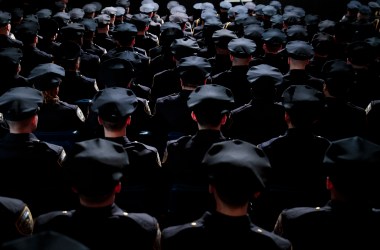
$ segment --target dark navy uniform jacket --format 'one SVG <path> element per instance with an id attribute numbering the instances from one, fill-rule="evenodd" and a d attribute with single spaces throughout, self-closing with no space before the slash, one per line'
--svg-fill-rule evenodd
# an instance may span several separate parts
<path id="1" fill-rule="evenodd" d="M 65 71 L 65 77 L 62 82 L 60 86 L 60 90 L 59 95 L 61 100 L 70 103 L 74 103 L 79 100 L 84 99 L 92 99 L 99 90 L 95 79 L 83 76 L 80 72 L 70 71 Z"/>
<path id="2" fill-rule="evenodd" d="M 158 175 L 160 174 L 161 164 L 157 149 L 153 147 L 137 141 L 130 141 L 127 136 L 113 138 L 105 137 L 105 139 L 118 143 L 124 146 L 124 147 L 128 153 L 130 164 L 128 168 L 124 170 L 122 186 L 122 192 L 116 196 L 116 203 L 122 208 L 132 212 L 144 212 L 155 215 L 158 211 L 160 199 L 157 197 L 158 193 L 157 191 L 161 181 Z"/>
<path id="3" fill-rule="evenodd" d="M 65 204 L 65 198 L 62 196 L 64 187 L 63 188 L 61 173 L 61 163 L 66 155 L 63 147 L 41 141 L 33 134 L 26 133 L 24 134 L 15 134 L 7 133 L 0 141 L 0 160 L 1 164 L 0 177 L 0 195 L 22 199 L 28 205 L 35 215 L 55 209 Z"/>
<path id="4" fill-rule="evenodd" d="M 13 39 L 6 35 L 0 35 L 0 48 L 4 48 L 13 47 L 22 49 L 23 45 L 22 41 L 15 39 Z"/>
<path id="5" fill-rule="evenodd" d="M 325 138 L 314 135 L 311 131 L 302 129 L 293 128 L 288 130 L 285 134 L 262 143 L 258 145 L 266 154 L 271 164 L 272 170 L 272 174 L 267 186 L 268 193 L 264 192 L 259 198 L 265 205 L 255 207 L 263 209 L 263 215 L 256 213 L 257 219 L 264 220 L 264 224 L 255 220 L 255 223 L 268 229 L 273 227 L 279 213 L 285 208 L 297 206 L 315 206 L 327 201 L 329 197 L 325 187 L 326 179 L 325 172 L 322 164 L 325 153 L 331 142 Z"/>
<path id="6" fill-rule="evenodd" d="M 306 249 L 311 250 L 324 249 L 328 250 L 339 249 L 379 249 L 380 245 L 378 240 L 378 236 L 380 232 L 379 224 L 380 220 L 380 210 L 368 208 L 359 204 L 342 204 L 336 201 L 329 201 L 325 206 L 319 207 L 300 207 L 284 210 L 281 214 L 274 229 L 274 233 L 291 240 L 294 250 Z"/>
<path id="7" fill-rule="evenodd" d="M 41 107 L 38 114 L 39 118 L 39 122 L 38 125 L 37 130 L 46 131 L 54 131 L 75 130 L 79 130 L 83 129 L 84 124 L 85 120 L 83 113 L 77 105 L 73 105 L 62 101 L 57 102 L 59 103 L 44 103 Z"/>
<path id="8" fill-rule="evenodd" d="M 94 43 L 104 48 L 108 51 L 116 47 L 116 44 L 114 39 L 110 35 L 102 33 L 96 33 L 96 34 L 94 38 Z"/>
<path id="9" fill-rule="evenodd" d="M 44 214 L 35 219 L 35 223 L 34 232 L 39 232 L 48 230 L 52 230 L 61 233 L 79 241 L 93 250 L 120 249 L 139 249 L 152 250 L 155 243 L 158 231 L 158 224 L 156 219 L 148 214 L 138 213 L 128 213 L 119 208 L 115 203 L 114 205 L 102 208 L 88 208 L 81 206 L 78 209 L 70 211 L 57 211 Z"/>
<path id="10" fill-rule="evenodd" d="M 157 36 L 149 32 L 145 32 L 145 34 L 143 35 L 137 35 L 136 38 L 136 43 L 135 41 L 136 46 L 145 50 L 145 51 L 149 51 L 149 50 L 158 46 L 159 45 L 158 38 Z"/>
<path id="11" fill-rule="evenodd" d="M 31 70 L 35 67 L 40 64 L 47 63 L 52 63 L 54 60 L 54 56 L 45 52 L 41 50 L 36 47 L 28 46 L 24 46 L 22 50 L 23 52 L 23 57 L 21 63 L 21 68 L 20 75 L 25 76 L 25 77 L 29 75 Z"/>
<path id="12" fill-rule="evenodd" d="M 181 225 L 171 227 L 163 229 L 161 244 L 162 250 L 172 250 L 179 249 L 184 250 L 196 249 L 201 246 L 207 249 L 241 249 L 239 250 L 248 249 L 272 250 L 277 249 L 291 249 L 291 245 L 289 241 L 257 226 L 252 223 L 248 216 L 231 217 L 219 213 L 215 213 L 206 212 L 201 218 L 193 222 Z"/>
<path id="13" fill-rule="evenodd" d="M 208 174 L 206 169 L 202 168 L 201 163 L 204 156 L 213 143 L 229 140 L 218 130 L 199 130 L 194 135 L 184 136 L 176 140 L 169 141 L 166 150 L 163 161 L 163 174 L 165 182 L 164 199 L 167 199 L 168 207 L 168 225 L 175 225 L 180 224 L 197 219 L 207 210 L 212 207 L 212 201 L 208 191 Z"/>

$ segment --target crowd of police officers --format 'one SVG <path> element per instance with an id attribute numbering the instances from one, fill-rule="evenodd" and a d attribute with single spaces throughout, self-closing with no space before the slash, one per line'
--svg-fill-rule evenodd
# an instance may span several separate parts
<path id="1" fill-rule="evenodd" d="M 208 248 L 229 249 L 233 248 L 286 249 L 335 249 L 339 246 L 378 249 L 375 240 L 379 222 L 378 177 L 376 167 L 380 167 L 380 118 L 380 1 L 346 1 L 338 16 L 328 17 L 301 7 L 274 0 L 264 4 L 257 1 L 231 1 L 195 2 L 191 7 L 179 1 L 169 1 L 164 4 L 150 0 L 135 1 L 123 0 L 95 1 L 46 0 L 42 1 L 0 1 L 0 105 L 1 123 L 0 154 L 1 236 L 2 248 L 23 249 L 25 238 L 50 244 L 51 239 L 72 246 L 63 235 L 79 242 L 78 249 L 119 249 L 130 247 L 137 249 L 192 249 L 202 244 Z M 343 238 L 334 234 L 341 230 L 346 234 Z"/>

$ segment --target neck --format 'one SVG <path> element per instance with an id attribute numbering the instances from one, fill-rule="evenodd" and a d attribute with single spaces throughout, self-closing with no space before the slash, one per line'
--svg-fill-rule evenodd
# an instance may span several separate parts
<path id="1" fill-rule="evenodd" d="M 110 206 L 114 203 L 115 199 L 115 195 L 113 194 L 101 201 L 94 201 L 83 196 L 80 196 L 79 200 L 81 205 L 85 207 L 92 208 L 100 208 Z"/>
<path id="2" fill-rule="evenodd" d="M 104 133 L 105 137 L 112 138 L 121 137 L 126 136 L 126 132 L 125 127 L 124 129 L 115 131 L 104 130 Z"/>

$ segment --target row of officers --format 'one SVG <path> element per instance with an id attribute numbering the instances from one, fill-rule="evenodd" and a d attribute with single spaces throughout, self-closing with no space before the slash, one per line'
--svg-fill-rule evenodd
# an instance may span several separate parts
<path id="1" fill-rule="evenodd" d="M 39 140 L 33 132 L 38 126 L 39 111 L 43 100 L 43 92 L 31 87 L 15 87 L 0 96 L 0 108 L 10 130 L 0 141 L 0 156 L 2 164 L 0 205 L 2 220 L 0 224 L 2 249 L 55 249 L 67 244 L 75 249 L 122 249 L 129 247 L 136 249 L 191 249 L 202 246 L 212 249 L 252 249 L 335 249 L 342 247 L 377 249 L 379 180 L 380 146 L 360 136 L 354 136 L 332 141 L 313 134 L 310 128 L 323 104 L 323 93 L 307 85 L 291 85 L 282 94 L 288 128 L 285 134 L 256 145 L 243 140 L 224 137 L 220 129 L 226 122 L 228 113 L 235 100 L 230 89 L 214 84 L 204 84 L 195 88 L 188 97 L 187 105 L 198 128 L 197 134 L 170 141 L 162 164 L 159 160 L 156 149 L 137 142 L 130 142 L 125 132 L 138 105 L 138 99 L 131 90 L 119 87 L 106 87 L 95 96 L 91 107 L 104 131 L 104 137 L 82 140 L 74 143 L 67 152 L 62 146 Z"/>

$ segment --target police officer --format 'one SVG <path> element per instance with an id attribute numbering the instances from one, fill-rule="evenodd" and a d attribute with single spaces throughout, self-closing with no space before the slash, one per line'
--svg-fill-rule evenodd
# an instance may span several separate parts
<path id="1" fill-rule="evenodd" d="M 65 185 L 63 185 L 61 173 L 61 163 L 66 154 L 63 147 L 45 142 L 38 139 L 32 132 L 38 127 L 38 111 L 43 102 L 43 95 L 39 90 L 28 87 L 17 87 L 9 90 L 0 96 L 0 111 L 9 126 L 9 133 L 4 136 L 0 141 L 0 157 L 2 164 L 2 171 L 0 179 L 0 194 L 4 196 L 12 197 L 20 199 L 26 202 L 35 215 L 55 209 L 60 206 L 67 207 L 68 205 L 64 195 Z M 56 194 L 48 197 L 47 198 L 46 194 Z"/>
<path id="2" fill-rule="evenodd" d="M 231 40 L 228 44 L 228 48 L 232 65 L 230 69 L 226 71 L 216 75 L 212 76 L 212 83 L 217 84 L 224 86 L 228 88 L 233 92 L 235 100 L 235 107 L 239 107 L 243 105 L 248 103 L 251 99 L 250 92 L 250 87 L 247 78 L 247 74 L 249 67 L 250 61 L 252 60 L 253 56 L 252 56 L 256 48 L 256 44 L 252 40 L 245 38 L 237 38 Z"/>
<path id="3" fill-rule="evenodd" d="M 11 28 L 11 14 L 7 12 L 1 12 L 0 15 L 0 48 L 12 47 L 21 48 L 22 48 L 23 44 L 22 42 L 16 39 L 12 39 L 10 36 Z"/>
<path id="4" fill-rule="evenodd" d="M 0 196 L 0 203 L 1 219 L 2 223 L 0 229 L 0 244 L 10 241 L 26 237 L 27 238 L 32 235 L 33 231 L 33 222 L 34 222 L 32 214 L 29 208 L 25 202 L 19 199 L 4 196 Z"/>
<path id="5" fill-rule="evenodd" d="M 173 225 L 187 222 L 199 218 L 208 207 L 210 201 L 207 186 L 207 174 L 200 164 L 205 153 L 213 143 L 227 140 L 221 132 L 221 127 L 226 123 L 229 112 L 233 106 L 234 102 L 234 98 L 231 90 L 219 85 L 213 84 L 206 84 L 198 87 L 190 94 L 187 101 L 187 105 L 191 112 L 191 117 L 198 125 L 198 131 L 194 134 L 184 136 L 168 142 L 163 161 L 163 170 L 168 185 L 165 195 L 168 195 L 168 224 Z M 200 189 L 197 191 L 190 191 Z"/>
<path id="6" fill-rule="evenodd" d="M 105 14 L 100 14 L 95 17 L 95 19 L 97 23 L 97 28 L 96 33 L 94 38 L 94 42 L 108 51 L 116 47 L 116 44 L 113 38 L 109 32 L 110 32 L 110 23 L 111 19 L 109 15 Z"/>
<path id="7" fill-rule="evenodd" d="M 19 74 L 21 66 L 20 65 L 23 53 L 21 49 L 13 47 L 4 48 L 0 49 L 0 61 L 2 66 L 0 68 L 0 72 L 2 76 L 0 79 L 0 94 L 2 94 L 9 89 L 13 87 L 17 87 L 26 86 L 32 87 L 32 86 L 25 77 Z"/>
<path id="8" fill-rule="evenodd" d="M 225 125 L 223 132 L 230 137 L 240 139 L 251 143 L 255 145 L 283 134 L 286 130 L 287 126 L 284 120 L 285 109 L 280 103 L 275 103 L 275 86 L 283 81 L 283 74 L 276 68 L 266 64 L 260 64 L 262 65 L 252 66 L 247 73 L 247 79 L 250 85 L 251 100 L 246 104 L 231 111 L 229 123 L 226 127 Z"/>
<path id="9" fill-rule="evenodd" d="M 283 105 L 285 109 L 285 118 L 288 128 L 285 134 L 279 136 L 258 144 L 259 148 L 263 149 L 269 160 L 273 170 L 266 194 L 261 197 L 261 204 L 255 207 L 262 211 L 256 213 L 257 217 L 257 223 L 268 229 L 273 228 L 275 222 L 279 213 L 282 209 L 294 206 L 298 204 L 313 205 L 326 201 L 328 197 L 325 188 L 325 180 L 322 165 L 322 160 L 325 152 L 330 143 L 328 139 L 313 134 L 312 125 L 320 117 L 324 104 L 324 94 L 307 85 L 292 85 L 283 92 Z"/>
<path id="10" fill-rule="evenodd" d="M 85 52 L 96 55 L 100 58 L 106 53 L 108 53 L 106 49 L 94 43 L 94 39 L 97 27 L 97 22 L 93 19 L 85 19 L 80 23 L 83 24 L 85 30 L 84 31 L 82 48 Z"/>
<path id="11" fill-rule="evenodd" d="M 120 144 L 103 139 L 93 139 L 79 142 L 75 144 L 67 158 L 64 162 L 63 169 L 69 183 L 77 194 L 80 202 L 76 209 L 68 211 L 55 211 L 43 214 L 35 219 L 34 229 L 36 233 L 43 231 L 52 230 L 70 237 L 78 241 L 92 249 L 105 249 L 109 248 L 116 249 L 130 248 L 149 249 L 155 249 L 159 245 L 160 230 L 157 220 L 153 217 L 144 213 L 128 213 L 120 208 L 115 202 L 115 198 L 122 188 L 120 181 L 123 176 L 123 172 L 130 166 L 130 163 L 127 151 Z"/>
<path id="12" fill-rule="evenodd" d="M 60 42 L 58 42 L 58 37 L 59 27 L 58 22 L 51 18 L 39 18 L 39 22 L 40 28 L 39 34 L 41 37 L 38 42 L 36 47 L 43 51 L 54 56 L 56 56 L 58 48 L 60 44 Z"/>
<path id="13" fill-rule="evenodd" d="M 77 101 L 84 99 L 92 99 L 99 89 L 96 82 L 96 79 L 88 77 L 82 75 L 80 69 L 80 63 L 81 50 L 80 46 L 76 42 L 68 41 L 64 42 L 60 45 L 57 60 L 57 64 L 61 66 L 65 69 L 65 76 L 62 81 L 60 85 L 60 97 L 63 101 L 74 104 Z"/>
<path id="14" fill-rule="evenodd" d="M 305 84 L 312 87 L 322 92 L 324 80 L 320 78 L 313 77 L 307 72 L 306 67 L 311 59 L 314 55 L 314 50 L 312 46 L 307 42 L 299 40 L 287 42 L 285 49 L 288 57 L 289 70 L 284 76 L 283 82 L 279 85 L 276 86 L 277 97 L 276 101 L 281 101 L 281 96 L 284 90 L 291 85 Z"/>
<path id="15" fill-rule="evenodd" d="M 79 132 L 83 129 L 85 120 L 86 119 L 82 111 L 78 106 L 64 102 L 59 99 L 59 87 L 62 80 L 65 76 L 65 69 L 57 64 L 51 63 L 41 64 L 33 69 L 27 79 L 39 90 L 42 91 L 44 97 L 44 101 L 39 110 L 39 125 L 36 131 L 63 131 L 76 130 Z"/>
<path id="16" fill-rule="evenodd" d="M 372 198 L 378 199 L 378 169 L 380 157 L 380 150 L 379 145 L 366 140 L 364 138 L 355 136 L 346 138 L 332 142 L 331 146 L 327 150 L 323 162 L 326 173 L 326 187 L 331 195 L 330 200 L 326 203 L 321 203 L 321 207 L 297 207 L 284 210 L 280 215 L 274 229 L 275 233 L 289 239 L 292 243 L 294 250 L 301 249 L 318 249 L 355 248 L 375 249 L 380 246 L 376 238 L 379 232 L 378 222 L 380 218 L 379 209 L 373 209 Z M 353 228 L 361 230 L 352 230 Z"/>
<path id="17" fill-rule="evenodd" d="M 264 188 L 269 177 L 270 165 L 268 159 L 262 151 L 252 144 L 239 140 L 230 140 L 213 144 L 203 157 L 202 164 L 207 177 L 208 175 L 209 190 L 214 199 L 215 209 L 204 212 L 202 216 L 191 222 L 166 228 L 162 232 L 162 250 L 179 249 L 193 249 L 200 245 L 205 246 L 206 248 L 229 249 L 233 248 L 244 249 L 291 249 L 291 244 L 287 239 L 280 237 L 253 224 L 248 215 L 249 202 L 259 195 Z"/>
<path id="18" fill-rule="evenodd" d="M 122 87 L 107 87 L 99 92 L 92 100 L 91 110 L 97 114 L 98 121 L 104 132 L 104 138 L 122 145 L 128 153 L 130 164 L 124 171 L 123 188 L 122 192 L 117 197 L 117 204 L 128 211 L 133 212 L 145 212 L 158 216 L 160 201 L 157 191 L 161 180 L 157 177 L 160 172 L 161 162 L 156 148 L 137 141 L 131 141 L 127 133 L 129 134 L 129 127 L 135 120 L 134 114 L 137 110 L 140 102 L 132 90 Z"/>
<path id="19" fill-rule="evenodd" d="M 32 69 L 39 64 L 44 63 L 52 63 L 54 60 L 54 56 L 38 49 L 36 45 L 38 42 L 38 32 L 40 28 L 38 20 L 32 20 L 28 21 L 24 19 L 24 20 L 21 24 L 17 26 L 17 29 L 15 33 L 17 39 L 21 40 L 23 43 L 22 52 L 23 50 L 23 57 L 21 63 L 21 69 L 20 74 L 24 76 L 28 76 L 31 70 Z"/>
<path id="20" fill-rule="evenodd" d="M 162 97 L 157 99 L 153 113 L 152 125 L 152 130 L 155 141 L 153 145 L 158 149 L 161 157 L 162 157 L 168 140 L 178 138 L 179 136 L 193 134 L 197 131 L 197 126 L 191 118 L 190 111 L 187 106 L 187 99 L 191 92 L 197 87 L 206 83 L 212 69 L 211 65 L 206 58 L 195 56 L 189 56 L 183 58 L 180 60 L 177 68 L 181 81 L 181 91 L 167 96 Z"/>
<path id="21" fill-rule="evenodd" d="M 135 38 L 135 46 L 143 49 L 146 51 L 148 51 L 153 48 L 158 46 L 159 45 L 157 36 L 147 31 L 149 29 L 150 25 L 151 19 L 148 15 L 141 13 L 137 14 L 134 14 L 131 19 L 130 22 L 134 24 L 136 27 L 138 31 Z"/>

